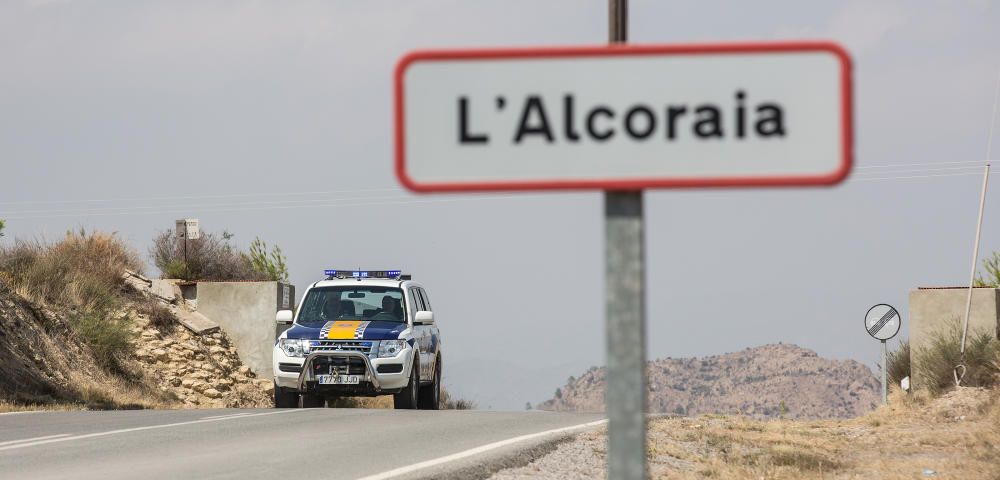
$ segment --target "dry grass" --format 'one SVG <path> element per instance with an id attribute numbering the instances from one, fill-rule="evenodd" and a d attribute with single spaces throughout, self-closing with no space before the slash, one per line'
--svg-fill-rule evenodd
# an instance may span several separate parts
<path id="1" fill-rule="evenodd" d="M 440 395 L 440 408 L 443 410 L 467 410 L 476 409 L 476 404 L 472 401 L 464 399 L 453 398 L 451 394 L 442 388 Z"/>
<path id="2" fill-rule="evenodd" d="M 5 279 L 23 296 L 40 303 L 62 305 L 83 308 L 108 301 L 108 297 L 120 291 L 123 284 L 122 274 L 126 269 L 140 272 L 142 263 L 137 254 L 117 236 L 98 232 L 88 233 L 82 230 L 77 232 L 69 231 L 63 239 L 53 244 L 38 240 L 18 240 L 13 245 L 0 248 L 0 271 L 5 272 Z"/>
<path id="3" fill-rule="evenodd" d="M 376 397 L 343 397 L 328 405 L 330 408 L 352 408 L 375 409 L 390 409 L 394 408 L 393 398 L 390 394 Z M 446 390 L 441 390 L 440 408 L 443 410 L 466 410 L 475 408 L 475 403 L 471 401 L 462 399 L 455 399 L 450 396 Z"/>
<path id="4" fill-rule="evenodd" d="M 384 395 L 375 397 L 342 397 L 328 405 L 332 408 L 350 408 L 373 409 L 393 409 L 393 399 L 391 395 Z"/>
<path id="5" fill-rule="evenodd" d="M 159 330 L 166 330 L 175 326 L 179 322 L 173 312 L 157 299 L 153 298 L 147 298 L 136 303 L 136 313 L 147 316 L 150 326 Z"/>
<path id="6" fill-rule="evenodd" d="M 741 417 L 705 416 L 698 418 L 674 418 L 653 420 L 650 425 L 650 464 L 655 478 L 790 479 L 811 478 L 919 478 L 925 468 L 947 478 L 1000 478 L 1000 391 L 971 388 L 964 388 L 936 399 L 910 396 L 894 392 L 890 406 L 882 407 L 864 417 L 846 421 L 756 421 Z"/>
<path id="7" fill-rule="evenodd" d="M 137 254 L 116 236 L 97 232 L 88 233 L 82 230 L 78 232 L 69 231 L 61 241 L 51 244 L 36 240 L 18 240 L 13 245 L 0 248 L 0 279 L 15 293 L 42 305 L 55 307 L 67 311 L 73 331 L 91 348 L 96 359 L 105 366 L 113 366 L 117 358 L 130 350 L 132 337 L 128 318 L 119 313 L 124 302 L 122 273 L 126 270 L 140 271 L 141 263 Z"/>

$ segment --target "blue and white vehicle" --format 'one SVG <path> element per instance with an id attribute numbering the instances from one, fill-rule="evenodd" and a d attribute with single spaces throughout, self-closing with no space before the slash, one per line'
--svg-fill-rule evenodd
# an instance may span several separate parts
<path id="1" fill-rule="evenodd" d="M 327 279 L 311 284 L 304 294 L 296 312 L 281 310 L 276 315 L 278 325 L 292 325 L 280 335 L 273 350 L 274 401 L 277 408 L 320 407 L 328 400 L 343 396 L 372 396 L 393 394 L 395 409 L 439 409 L 442 362 L 440 333 L 436 325 L 432 308 L 424 288 L 399 271 L 326 270 Z"/>

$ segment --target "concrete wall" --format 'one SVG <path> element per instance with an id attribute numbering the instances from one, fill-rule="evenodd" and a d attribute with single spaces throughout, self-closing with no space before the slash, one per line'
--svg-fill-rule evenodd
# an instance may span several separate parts
<path id="1" fill-rule="evenodd" d="M 275 282 L 198 282 L 195 295 L 197 307 L 197 311 L 219 324 L 236 346 L 241 359 L 260 377 L 267 378 L 273 375 L 271 366 L 272 350 L 275 340 L 275 314 L 278 310 L 291 308 L 294 301 L 294 286 Z"/>
<path id="2" fill-rule="evenodd" d="M 955 321 L 963 322 L 968 290 L 967 286 L 954 288 L 937 288 L 919 289 L 911 291 L 909 297 L 909 311 L 910 315 L 909 330 L 911 350 L 911 359 L 914 352 L 926 346 L 935 332 Z M 997 306 L 1000 302 L 1000 289 L 988 288 L 974 288 L 969 321 L 969 332 L 986 331 L 1000 339 L 1000 311 Z M 917 376 L 911 376 L 911 384 L 916 388 L 920 387 Z"/>

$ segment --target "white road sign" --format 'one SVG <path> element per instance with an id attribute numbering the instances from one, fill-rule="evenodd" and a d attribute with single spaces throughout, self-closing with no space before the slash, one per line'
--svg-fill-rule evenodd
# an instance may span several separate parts
<path id="1" fill-rule="evenodd" d="M 175 231 L 177 238 L 185 238 L 188 240 L 196 240 L 200 238 L 200 231 L 198 219 L 182 219 L 180 220 L 176 220 L 175 225 Z"/>
<path id="2" fill-rule="evenodd" d="M 867 313 L 865 319 L 865 327 L 869 334 L 876 339 L 884 341 L 893 338 L 899 331 L 901 324 L 901 320 L 898 312 L 894 307 L 884 304 L 880 304 L 872 307 Z"/>
<path id="3" fill-rule="evenodd" d="M 396 169 L 401 183 L 416 191 L 440 191 L 572 188 L 635 189 L 658 187 L 792 185 L 835 184 L 847 176 L 852 162 L 851 68 L 849 56 L 835 43 L 810 42 L 684 46 L 626 46 L 413 52 L 398 62 L 396 73 Z"/>

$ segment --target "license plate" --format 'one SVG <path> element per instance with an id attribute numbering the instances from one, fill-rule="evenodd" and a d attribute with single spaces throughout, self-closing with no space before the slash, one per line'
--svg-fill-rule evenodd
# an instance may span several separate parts
<path id="1" fill-rule="evenodd" d="M 317 375 L 318 384 L 359 384 L 360 380 L 359 375 Z"/>

